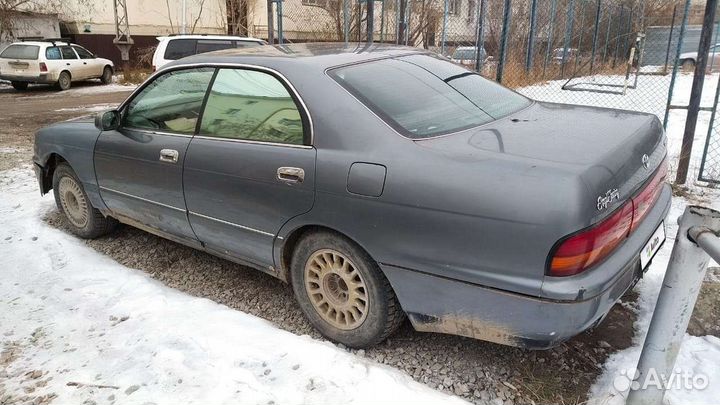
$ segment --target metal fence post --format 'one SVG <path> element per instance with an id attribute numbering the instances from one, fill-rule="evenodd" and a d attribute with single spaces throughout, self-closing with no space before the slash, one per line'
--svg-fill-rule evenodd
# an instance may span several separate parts
<path id="1" fill-rule="evenodd" d="M 445 55 L 446 38 L 447 30 L 448 7 L 448 1 L 450 0 L 444 0 L 443 17 L 443 23 L 441 35 L 441 55 Z"/>
<path id="2" fill-rule="evenodd" d="M 678 42 L 676 48 L 676 52 L 673 65 L 673 69 L 669 86 L 666 107 L 663 122 L 663 126 L 666 130 L 669 117 L 669 113 L 672 99 L 675 81 L 677 76 L 679 59 L 682 51 L 682 44 L 687 24 L 691 0 L 686 0 L 684 8 L 684 12 L 682 22 L 680 28 Z"/>
<path id="3" fill-rule="evenodd" d="M 608 15 L 608 20 L 606 33 L 605 44 L 603 52 L 603 63 L 604 65 L 607 61 L 607 52 L 609 44 L 610 36 L 610 34 L 612 30 L 612 20 L 613 12 L 609 12 Z"/>
<path id="4" fill-rule="evenodd" d="M 343 0 L 343 5 L 344 25 L 343 27 L 344 31 L 344 36 L 345 44 L 347 45 L 349 41 L 350 35 L 350 4 L 351 0 Z"/>
<path id="5" fill-rule="evenodd" d="M 720 256 L 720 241 L 716 236 L 720 231 L 720 212 L 706 208 L 688 205 L 679 220 L 679 226 L 675 242 L 642 351 L 638 365 L 637 383 L 628 394 L 627 405 L 661 405 L 665 390 L 657 384 L 644 384 L 649 374 L 669 377 L 673 371 L 675 362 L 706 272 L 709 259 L 708 253 L 714 253 L 715 257 Z M 701 243 L 703 247 L 698 246 L 696 242 Z"/>
<path id="6" fill-rule="evenodd" d="M 380 38 L 380 42 L 383 43 L 385 38 L 385 32 L 386 28 L 385 19 L 385 8 L 386 0 L 381 0 L 381 17 Z"/>
<path id="7" fill-rule="evenodd" d="M 372 44 L 374 40 L 374 4 L 375 0 L 366 0 L 366 18 L 367 40 L 367 44 Z"/>
<path id="8" fill-rule="evenodd" d="M 268 43 L 270 44 L 274 44 L 274 33 L 273 0 L 267 0 L 267 14 L 268 26 L 267 24 L 268 32 Z"/>
<path id="9" fill-rule="evenodd" d="M 695 69 L 687 115 L 685 129 L 682 142 L 675 184 L 683 184 L 686 182 L 695 132 L 698 116 L 709 51 L 711 43 L 714 21 L 718 0 L 707 0 L 696 61 Z"/>
<path id="10" fill-rule="evenodd" d="M 705 171 L 705 166 L 706 164 L 713 132 L 715 128 L 714 124 L 717 112 L 718 101 L 720 100 L 720 79 L 719 77 L 715 92 L 715 93 L 711 115 L 709 121 L 708 129 L 701 159 L 698 175 L 698 179 L 702 179 Z"/>
<path id="11" fill-rule="evenodd" d="M 592 45 L 591 58 L 590 71 L 590 75 L 593 74 L 596 56 L 596 51 L 597 41 L 599 33 L 600 20 L 601 12 L 601 0 L 597 0 L 596 5 L 595 25 L 594 27 Z"/>
<path id="12" fill-rule="evenodd" d="M 530 21 L 528 44 L 526 59 L 526 65 L 525 67 L 528 72 L 532 69 L 533 64 L 534 50 L 535 35 L 537 12 L 537 0 L 531 0 Z"/>
<path id="13" fill-rule="evenodd" d="M 574 25 L 574 0 L 569 0 L 568 4 L 566 28 L 565 33 L 563 45 L 563 50 L 561 62 L 561 78 L 564 78 L 566 59 L 567 61 L 567 51 L 570 46 L 572 37 L 572 33 Z"/>
<path id="14" fill-rule="evenodd" d="M 283 13 L 282 6 L 283 0 L 275 0 L 276 2 L 277 20 L 278 39 L 278 44 L 283 44 Z"/>
<path id="15" fill-rule="evenodd" d="M 547 41 L 547 45 L 545 58 L 543 66 L 543 72 L 542 76 L 545 78 L 548 62 L 549 64 L 550 53 L 553 46 L 554 25 L 555 21 L 557 4 L 557 0 L 551 0 L 551 16 L 548 29 Z"/>
<path id="16" fill-rule="evenodd" d="M 503 24 L 501 37 L 500 50 L 499 60 L 496 75 L 496 82 L 502 83 L 503 74 L 505 62 L 507 44 L 509 33 L 510 28 L 511 10 L 511 0 L 504 0 L 503 20 Z"/>
<path id="17" fill-rule="evenodd" d="M 619 49 L 621 34 L 623 22 L 624 21 L 623 17 L 624 11 L 624 5 L 621 5 L 617 26 L 617 30 L 615 38 L 615 49 L 612 64 L 613 70 L 616 66 Z"/>
<path id="18" fill-rule="evenodd" d="M 585 18 L 586 10 L 586 2 L 582 0 L 581 1 L 582 6 L 581 9 L 580 32 L 578 45 L 577 47 L 577 51 L 575 55 L 575 61 L 573 71 L 573 75 L 576 75 L 579 62 L 579 57 L 582 50 L 582 43 L 583 39 Z"/>
<path id="19" fill-rule="evenodd" d="M 663 71 L 663 74 L 667 74 L 667 70 L 669 61 L 669 57 L 671 48 L 672 41 L 672 37 L 674 30 L 676 16 L 677 8 L 677 3 L 673 8 L 673 13 L 671 21 L 670 31 L 669 33 L 667 47 Z"/>
<path id="20" fill-rule="evenodd" d="M 486 0 L 479 0 L 481 1 L 479 9 L 478 26 L 477 33 L 476 48 L 476 70 L 478 73 L 482 73 L 482 69 L 484 62 L 480 50 L 484 48 L 484 25 L 486 14 Z"/>

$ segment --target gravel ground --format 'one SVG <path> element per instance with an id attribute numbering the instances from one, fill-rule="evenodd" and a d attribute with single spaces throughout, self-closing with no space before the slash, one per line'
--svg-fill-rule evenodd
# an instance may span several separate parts
<path id="1" fill-rule="evenodd" d="M 358 355 L 404 370 L 416 380 L 438 389 L 456 394 L 476 403 L 504 404 L 549 403 L 580 403 L 585 401 L 589 388 L 600 372 L 604 361 L 609 354 L 630 345 L 633 333 L 633 294 L 629 293 L 621 305 L 616 305 L 601 325 L 552 350 L 544 351 L 528 351 L 455 336 L 417 333 L 407 322 L 387 342 L 368 350 L 350 350 Z M 209 255 L 127 226 L 122 226 L 110 236 L 86 242 L 88 245 L 127 266 L 141 270 L 169 286 L 269 320 L 285 330 L 322 339 L 305 319 L 295 301 L 290 287 L 278 280 L 254 270 Z M 0 170 L 28 163 L 31 155 L 33 133 L 43 125 L 80 115 L 83 109 L 91 111 L 93 106 L 119 103 L 129 92 L 101 93 L 95 90 L 57 93 L 41 87 L 32 87 L 29 93 L 17 93 L 6 86 L 0 87 Z M 708 315 L 697 320 L 697 330 L 716 327 L 718 283 L 709 283 L 714 292 L 707 301 Z M 50 224 L 64 229 L 64 220 L 54 211 L 45 220 Z"/>

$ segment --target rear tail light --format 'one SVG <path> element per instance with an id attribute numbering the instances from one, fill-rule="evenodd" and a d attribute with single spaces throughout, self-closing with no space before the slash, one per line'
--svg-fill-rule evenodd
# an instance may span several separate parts
<path id="1" fill-rule="evenodd" d="M 667 176 L 667 165 L 665 161 L 663 161 L 658 170 L 648 185 L 634 197 L 632 199 L 634 211 L 633 214 L 633 224 L 631 230 L 632 233 L 642 222 L 650 210 L 650 209 L 657 200 L 662 190 L 662 185 L 665 181 Z"/>
<path id="2" fill-rule="evenodd" d="M 48 69 L 46 63 L 42 62 L 40 62 L 39 65 L 40 72 L 48 72 Z"/>
<path id="3" fill-rule="evenodd" d="M 577 274 L 591 267 L 604 259 L 638 227 L 659 197 L 662 190 L 662 185 L 667 176 L 667 168 L 666 161 L 663 161 L 652 179 L 633 197 L 602 221 L 590 227 L 561 239 L 552 250 L 548 266 L 548 276 L 568 276 Z"/>

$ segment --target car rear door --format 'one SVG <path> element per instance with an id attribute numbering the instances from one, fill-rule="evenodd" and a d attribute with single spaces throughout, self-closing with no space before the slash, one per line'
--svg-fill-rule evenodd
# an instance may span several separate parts
<path id="1" fill-rule="evenodd" d="M 277 75 L 268 71 L 236 68 L 221 68 L 216 75 L 206 102 L 198 132 L 189 144 L 184 172 L 184 187 L 190 222 L 198 238 L 208 249 L 265 267 L 273 265 L 272 247 L 276 236 L 282 225 L 291 218 L 310 210 L 314 201 L 314 179 L 316 151 L 311 145 L 311 124 L 306 110 L 290 85 Z"/>
<path id="2" fill-rule="evenodd" d="M 101 133 L 96 143 L 94 158 L 97 180 L 103 200 L 116 218 L 138 222 L 132 224 L 145 226 L 176 236 L 184 241 L 197 241 L 188 221 L 182 183 L 182 171 L 186 150 L 195 131 L 203 100 L 214 72 L 214 68 L 192 68 L 168 71 L 149 82 L 126 103 L 121 112 L 121 122 L 118 129 Z"/>
<path id="3" fill-rule="evenodd" d="M 75 52 L 71 46 L 59 46 L 63 60 L 64 66 L 62 70 L 67 70 L 71 73 L 72 80 L 82 80 L 87 78 L 87 71 Z"/>

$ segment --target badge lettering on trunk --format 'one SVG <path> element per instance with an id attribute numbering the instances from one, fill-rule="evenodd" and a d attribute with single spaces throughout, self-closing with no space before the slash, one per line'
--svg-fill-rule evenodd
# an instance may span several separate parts
<path id="1" fill-rule="evenodd" d="M 597 198 L 597 210 L 600 211 L 607 208 L 611 202 L 620 198 L 618 189 L 611 189 L 606 191 L 605 195 L 602 195 Z"/>

